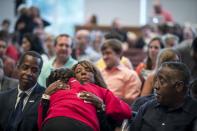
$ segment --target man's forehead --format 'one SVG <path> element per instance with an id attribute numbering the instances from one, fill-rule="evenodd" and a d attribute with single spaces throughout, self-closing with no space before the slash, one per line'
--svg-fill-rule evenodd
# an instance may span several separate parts
<path id="1" fill-rule="evenodd" d="M 24 59 L 22 63 L 23 64 L 24 63 L 31 62 L 32 63 L 33 61 L 34 65 L 39 65 L 41 63 L 41 59 L 40 58 L 29 55 L 26 55 L 24 58 Z"/>
<path id="2" fill-rule="evenodd" d="M 71 39 L 70 37 L 62 36 L 57 38 L 57 42 L 64 41 L 69 41 L 70 43 Z"/>
<path id="3" fill-rule="evenodd" d="M 161 67 L 158 69 L 156 74 L 159 75 L 159 74 L 170 75 L 169 73 L 172 73 L 173 71 L 174 70 L 168 67 L 162 67 L 164 66 Z"/>

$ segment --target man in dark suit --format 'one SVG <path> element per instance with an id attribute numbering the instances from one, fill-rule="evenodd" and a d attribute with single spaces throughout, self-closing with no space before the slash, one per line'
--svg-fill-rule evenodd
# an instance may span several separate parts
<path id="1" fill-rule="evenodd" d="M 44 88 L 40 86 L 37 82 L 37 79 L 40 73 L 43 63 L 41 56 L 37 53 L 32 51 L 29 51 L 22 55 L 22 56 L 17 66 L 18 72 L 19 83 L 18 87 L 5 92 L 0 93 L 0 104 L 1 102 L 0 109 L 0 131 L 37 131 L 37 110 L 40 99 L 44 90 Z"/>
<path id="2" fill-rule="evenodd" d="M 4 75 L 3 64 L 3 62 L 0 58 L 0 92 L 9 90 L 10 89 L 16 88 L 18 84 L 18 80 L 16 79 L 11 78 Z"/>

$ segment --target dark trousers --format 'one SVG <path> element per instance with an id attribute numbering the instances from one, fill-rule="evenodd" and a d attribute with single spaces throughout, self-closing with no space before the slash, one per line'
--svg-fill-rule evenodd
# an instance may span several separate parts
<path id="1" fill-rule="evenodd" d="M 42 131 L 93 131 L 93 129 L 87 125 L 77 120 L 71 118 L 63 117 L 54 117 L 56 118 L 52 118 L 46 121 L 43 126 L 42 129 Z"/>

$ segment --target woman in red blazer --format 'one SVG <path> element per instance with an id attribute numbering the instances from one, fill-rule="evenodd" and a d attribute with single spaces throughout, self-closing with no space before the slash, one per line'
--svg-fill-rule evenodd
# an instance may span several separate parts
<path id="1" fill-rule="evenodd" d="M 104 105 L 106 105 L 105 112 L 106 116 L 108 116 L 117 122 L 122 122 L 123 120 L 131 117 L 131 111 L 128 105 L 118 98 L 111 92 L 107 89 L 103 88 L 97 85 L 101 85 L 106 86 L 101 76 L 99 71 L 89 62 L 85 61 L 82 61 L 73 67 L 74 75 L 73 75 L 71 70 L 67 69 L 59 69 L 59 73 L 58 71 L 52 73 L 49 78 L 50 83 L 55 80 L 60 79 L 60 81 L 57 81 L 50 85 L 45 92 L 47 94 L 51 94 L 50 99 L 50 103 L 48 111 L 43 121 L 42 118 L 42 112 L 43 108 L 42 103 L 39 109 L 39 124 L 40 128 L 44 131 L 49 131 L 56 130 L 61 131 L 65 130 L 90 131 L 100 131 L 99 119 L 98 121 L 97 111 L 103 109 L 104 111 Z M 62 88 L 65 87 L 66 89 L 57 91 L 53 94 L 54 88 L 58 87 Z M 92 95 L 94 98 L 96 99 L 92 99 Z"/>

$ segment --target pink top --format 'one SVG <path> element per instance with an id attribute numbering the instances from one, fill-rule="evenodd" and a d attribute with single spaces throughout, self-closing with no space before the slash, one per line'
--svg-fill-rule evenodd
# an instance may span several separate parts
<path id="1" fill-rule="evenodd" d="M 131 117 L 131 111 L 128 105 L 116 97 L 108 90 L 98 86 L 94 84 L 90 84 L 81 85 L 76 79 L 72 78 L 71 78 L 68 83 L 71 87 L 71 89 L 67 90 L 60 90 L 55 93 L 51 95 L 50 102 L 50 106 L 48 111 L 47 116 L 44 121 L 45 121 L 50 118 L 58 117 L 59 116 L 63 116 L 75 119 L 80 121 L 93 128 L 94 130 L 95 131 L 99 131 L 100 127 L 99 128 L 99 123 L 96 112 L 96 109 L 94 105 L 90 103 L 86 103 L 81 99 L 77 97 L 77 93 L 81 92 L 82 91 L 87 91 L 93 93 L 99 97 L 103 100 L 106 106 L 106 114 L 119 122 Z M 38 118 L 38 122 L 39 128 L 41 128 L 42 122 L 42 106 L 40 103 L 38 115 L 39 114 Z"/>
<path id="2" fill-rule="evenodd" d="M 114 93 L 117 96 L 121 98 L 127 102 L 129 104 L 131 104 L 140 94 L 141 86 L 141 82 L 136 72 L 132 70 L 130 70 L 121 65 L 118 66 L 113 68 L 109 70 L 107 69 L 102 70 L 101 72 L 104 79 L 107 85 L 108 89 Z"/>

